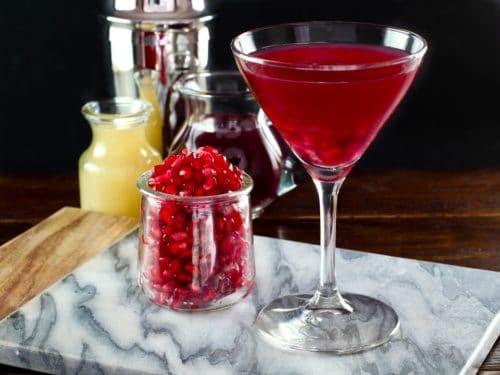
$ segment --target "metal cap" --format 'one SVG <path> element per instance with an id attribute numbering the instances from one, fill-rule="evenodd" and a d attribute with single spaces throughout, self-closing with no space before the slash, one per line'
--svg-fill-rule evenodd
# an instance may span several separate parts
<path id="1" fill-rule="evenodd" d="M 134 21 L 151 21 L 189 19 L 199 18 L 207 15 L 207 0 L 112 0 L 113 4 L 113 16 Z"/>

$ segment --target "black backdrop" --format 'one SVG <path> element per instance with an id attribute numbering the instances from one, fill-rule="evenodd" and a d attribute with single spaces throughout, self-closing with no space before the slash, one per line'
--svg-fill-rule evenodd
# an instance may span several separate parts
<path id="1" fill-rule="evenodd" d="M 234 68 L 228 44 L 233 36 L 249 28 L 289 21 L 329 19 L 374 22 L 404 27 L 423 35 L 429 42 L 430 48 L 418 77 L 407 97 L 359 164 L 358 168 L 500 168 L 500 3 L 496 0 L 362 0 L 338 1 L 326 0 L 288 1 L 266 0 L 207 0 L 209 7 L 217 16 L 211 23 L 211 69 Z M 0 173 L 40 173 L 75 171 L 78 158 L 90 141 L 89 126 L 80 114 L 80 107 L 88 100 L 110 96 L 105 33 L 101 15 L 109 6 L 108 0 L 42 0 L 0 1 Z"/>

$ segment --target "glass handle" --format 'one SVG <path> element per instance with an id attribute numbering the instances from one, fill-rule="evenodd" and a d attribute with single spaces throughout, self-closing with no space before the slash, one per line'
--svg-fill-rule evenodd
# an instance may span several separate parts
<path id="1" fill-rule="evenodd" d="M 284 161 L 284 163 L 278 186 L 277 196 L 282 196 L 292 190 L 297 186 L 295 182 L 294 175 L 295 160 L 291 156 L 287 156 Z"/>
<path id="2" fill-rule="evenodd" d="M 285 145 L 284 141 L 279 139 L 281 135 L 275 131 L 271 130 L 274 126 L 262 109 L 259 109 L 257 117 L 257 122 L 262 135 L 270 146 L 271 144 L 270 151 L 276 153 L 276 157 L 283 160 L 283 164 L 281 174 L 276 193 L 278 197 L 282 196 L 294 189 L 297 186 L 295 182 L 294 173 L 296 161 L 293 156 L 291 156 L 288 146 Z"/>

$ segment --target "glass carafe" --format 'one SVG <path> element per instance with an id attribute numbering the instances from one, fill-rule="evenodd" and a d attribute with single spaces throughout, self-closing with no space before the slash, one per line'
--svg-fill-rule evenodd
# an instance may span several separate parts
<path id="1" fill-rule="evenodd" d="M 179 78 L 174 86 L 174 90 L 179 93 L 185 108 L 185 119 L 172 144 L 171 153 L 176 153 L 185 147 L 193 149 L 206 145 L 212 146 L 227 157 L 230 162 L 247 172 L 254 179 L 254 188 L 251 194 L 252 211 L 253 217 L 257 217 L 278 195 L 286 158 L 286 151 L 277 141 L 272 129 L 272 124 L 258 121 L 258 115 L 260 108 L 253 95 L 246 86 L 244 81 L 238 72 L 201 72 L 184 75 Z"/>
<path id="2" fill-rule="evenodd" d="M 144 172 L 162 161 L 160 154 L 147 142 L 145 130 L 147 119 L 151 112 L 151 105 L 143 100 L 130 98 L 114 98 L 109 100 L 89 102 L 83 106 L 82 113 L 89 122 L 92 130 L 92 140 L 90 146 L 82 154 L 79 161 L 79 182 L 81 207 L 85 209 L 122 215 L 138 217 L 140 212 L 140 194 L 136 188 L 137 178 Z"/>

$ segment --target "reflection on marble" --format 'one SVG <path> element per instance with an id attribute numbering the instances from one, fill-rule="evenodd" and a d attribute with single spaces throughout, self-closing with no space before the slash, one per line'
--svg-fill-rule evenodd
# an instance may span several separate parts
<path id="1" fill-rule="evenodd" d="M 391 304 L 401 317 L 401 333 L 390 342 L 373 350 L 353 355 L 338 356 L 326 353 L 309 353 L 288 350 L 274 346 L 256 334 L 252 326 L 257 310 L 280 294 L 311 291 L 317 282 L 318 246 L 255 236 L 257 281 L 254 293 L 227 310 L 205 313 L 177 313 L 160 308 L 147 302 L 136 286 L 136 234 L 132 234 L 79 268 L 0 323 L 0 363 L 60 374 L 167 374 L 300 374 L 467 374 L 475 372 L 500 333 L 500 273 L 477 270 L 344 250 L 338 252 L 338 281 L 343 290 L 370 295 Z"/>

